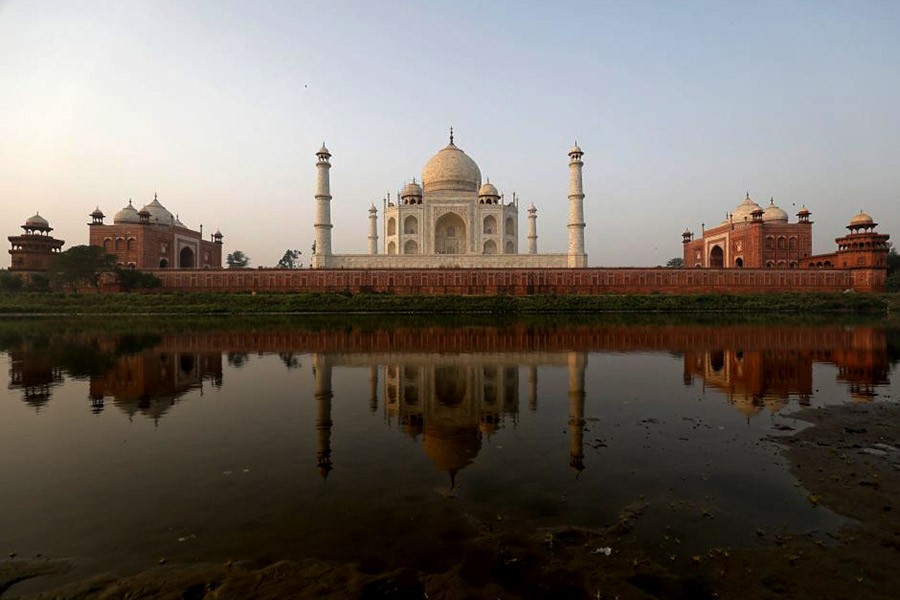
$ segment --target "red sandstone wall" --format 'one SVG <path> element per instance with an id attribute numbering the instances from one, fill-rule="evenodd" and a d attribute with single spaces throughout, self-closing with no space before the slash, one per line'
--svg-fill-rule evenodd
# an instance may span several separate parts
<path id="1" fill-rule="evenodd" d="M 860 291 L 884 291 L 884 270 L 815 270 L 691 269 L 587 268 L 583 269 L 418 269 L 392 270 L 255 270 L 251 269 L 193 270 L 158 270 L 153 273 L 160 278 L 165 289 L 182 291 L 237 292 L 365 292 L 437 295 L 449 294 L 470 295 L 491 295 L 647 293 L 701 293 L 832 292 L 853 289 Z"/>

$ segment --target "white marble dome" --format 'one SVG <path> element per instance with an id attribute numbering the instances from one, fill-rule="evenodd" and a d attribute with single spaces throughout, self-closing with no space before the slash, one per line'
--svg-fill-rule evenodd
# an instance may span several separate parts
<path id="1" fill-rule="evenodd" d="M 763 210 L 756 202 L 752 200 L 748 193 L 743 201 L 736 208 L 731 215 L 731 221 L 737 223 L 746 221 L 748 222 L 752 220 L 752 213 L 757 210 Z"/>
<path id="2" fill-rule="evenodd" d="M 481 186 L 478 193 L 479 197 L 486 196 L 495 197 L 499 197 L 500 195 L 496 187 L 488 181 Z"/>
<path id="3" fill-rule="evenodd" d="M 441 191 L 477 192 L 481 186 L 481 172 L 476 163 L 464 152 L 455 146 L 452 142 L 431 158 L 426 164 L 422 173 L 422 184 L 426 193 Z"/>
<path id="4" fill-rule="evenodd" d="M 140 219 L 138 212 L 133 206 L 131 200 L 129 200 L 128 204 L 114 215 L 113 220 L 114 224 L 139 223 Z"/>
<path id="5" fill-rule="evenodd" d="M 421 186 L 414 180 L 405 185 L 401 193 L 401 197 L 403 198 L 412 196 L 416 197 L 420 197 L 424 194 Z"/>
<path id="6" fill-rule="evenodd" d="M 149 222 L 155 224 L 174 225 L 176 220 L 174 216 L 161 203 L 160 204 L 155 194 L 154 200 L 143 207 L 142 210 L 150 213 Z"/>
<path id="7" fill-rule="evenodd" d="M 788 222 L 788 214 L 782 209 L 774 204 L 774 199 L 772 199 L 769 206 L 765 210 L 762 219 L 767 222 Z"/>

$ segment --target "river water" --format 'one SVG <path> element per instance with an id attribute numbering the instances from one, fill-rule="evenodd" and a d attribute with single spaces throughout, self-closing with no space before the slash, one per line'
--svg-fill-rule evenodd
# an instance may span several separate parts
<path id="1" fill-rule="evenodd" d="M 564 525 L 593 528 L 611 525 L 625 508 L 639 501 L 647 507 L 632 535 L 652 553 L 666 551 L 658 543 L 660 531 L 675 531 L 687 550 L 718 545 L 752 545 L 758 527 L 827 537 L 844 519 L 808 501 L 771 439 L 803 425 L 791 417 L 798 407 L 897 399 L 898 332 L 875 323 L 783 322 L 773 324 L 632 319 L 628 322 L 595 320 L 467 321 L 414 320 L 371 316 L 343 319 L 229 319 L 9 320 L 0 322 L 0 362 L 9 376 L 0 404 L 0 550 L 25 558 L 65 559 L 76 565 L 69 579 L 112 569 L 125 573 L 148 568 L 164 558 L 171 563 L 242 560 L 258 563 L 307 558 L 388 568 L 405 565 L 425 572 L 440 571 L 463 559 L 471 521 L 515 523 L 525 531 Z M 48 583 L 35 580 L 15 589 L 33 591 Z"/>

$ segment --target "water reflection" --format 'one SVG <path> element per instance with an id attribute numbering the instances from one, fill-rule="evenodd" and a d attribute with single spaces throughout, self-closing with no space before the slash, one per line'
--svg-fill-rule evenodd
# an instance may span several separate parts
<path id="1" fill-rule="evenodd" d="M 0 509 L 0 526 L 11 549 L 112 560 L 200 556 L 225 560 L 257 551 L 257 558 L 315 555 L 336 560 L 358 560 L 367 556 L 460 558 L 450 534 L 473 513 L 544 525 L 606 526 L 639 497 L 651 504 L 634 535 L 658 543 L 658 532 L 670 526 L 710 544 L 754 535 L 754 526 L 829 531 L 836 519 L 821 508 L 811 508 L 802 489 L 759 437 L 770 433 L 768 416 L 793 405 L 868 400 L 889 394 L 897 335 L 878 326 L 634 325 L 585 323 L 429 326 L 384 326 L 367 322 L 222 322 L 160 326 L 94 327 L 84 323 L 0 325 L 0 349 L 9 366 L 9 392 L 0 406 L 0 479 L 7 483 Z M 689 515 L 674 523 L 671 506 L 695 506 L 716 515 L 715 527 Z M 134 510 L 96 512 L 98 489 L 108 504 Z M 161 501 L 175 489 L 179 502 Z M 32 448 L 24 459 L 16 449 Z"/>
<path id="2" fill-rule="evenodd" d="M 323 479 L 335 468 L 331 448 L 334 367 L 368 368 L 368 409 L 377 414 L 380 398 L 387 425 L 397 424 L 408 437 L 420 444 L 432 462 L 449 475 L 452 487 L 458 472 L 475 461 L 484 443 L 505 424 L 518 422 L 521 372 L 526 371 L 528 411 L 538 411 L 538 367 L 566 368 L 568 376 L 568 407 L 569 465 L 577 474 L 585 469 L 584 441 L 587 363 L 589 353 L 666 352 L 683 357 L 683 384 L 721 391 L 734 408 L 749 418 L 766 410 L 774 415 L 795 397 L 801 406 L 808 406 L 814 394 L 813 374 L 816 363 L 836 366 L 836 381 L 846 386 L 853 401 L 870 401 L 889 380 L 890 366 L 886 330 L 869 326 L 766 327 L 739 325 L 720 327 L 698 326 L 637 327 L 596 325 L 544 329 L 520 325 L 501 328 L 486 327 L 363 329 L 276 330 L 182 333 L 159 335 L 54 335 L 6 336 L 3 341 L 10 358 L 10 389 L 22 391 L 24 401 L 39 410 L 50 400 L 53 388 L 64 383 L 65 375 L 89 379 L 90 411 L 100 414 L 109 400 L 130 419 L 139 414 L 158 422 L 189 392 L 202 390 L 205 382 L 219 388 L 223 385 L 223 359 L 232 368 L 242 368 L 255 355 L 276 354 L 286 370 L 302 370 L 301 355 L 310 354 L 314 387 L 317 470 Z"/>

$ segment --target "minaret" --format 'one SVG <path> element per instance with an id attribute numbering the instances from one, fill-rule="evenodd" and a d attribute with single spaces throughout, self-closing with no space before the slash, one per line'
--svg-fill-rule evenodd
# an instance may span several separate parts
<path id="1" fill-rule="evenodd" d="M 537 214 L 537 210 L 532 202 L 528 208 L 528 233 L 527 237 L 528 243 L 528 254 L 537 254 L 537 230 L 536 226 Z"/>
<path id="2" fill-rule="evenodd" d="M 536 412 L 537 408 L 537 390 L 538 380 L 537 367 L 532 365 L 529 369 L 528 382 L 528 400 L 529 408 L 532 413 Z"/>
<path id="3" fill-rule="evenodd" d="M 569 420 L 568 424 L 570 431 L 570 466 L 578 472 L 584 470 L 583 435 L 584 430 L 585 378 L 586 354 L 581 352 L 571 352 L 568 356 L 569 384 Z"/>
<path id="4" fill-rule="evenodd" d="M 377 209 L 373 203 L 372 203 L 369 210 L 369 232 L 368 236 L 369 246 L 369 254 L 374 255 L 378 253 L 377 215 Z"/>
<path id="5" fill-rule="evenodd" d="M 317 465 L 320 476 L 325 480 L 332 469 L 331 450 L 331 432 L 333 424 L 331 418 L 331 407 L 333 395 L 332 388 L 332 366 L 330 358 L 324 354 L 316 354 L 312 359 L 315 376 L 314 396 L 317 410 L 315 423 L 317 434 Z"/>
<path id="6" fill-rule="evenodd" d="M 328 258 L 331 254 L 331 232 L 332 226 L 331 222 L 330 203 L 332 197 L 330 193 L 330 172 L 331 165 L 329 161 L 331 155 L 324 143 L 316 154 L 317 158 L 316 216 L 315 228 L 315 250 L 312 260 L 312 267 L 317 268 L 324 268 L 328 266 Z"/>
<path id="7" fill-rule="evenodd" d="M 368 376 L 370 390 L 369 409 L 372 414 L 376 413 L 378 405 L 378 365 L 370 365 L 369 370 L 369 378 Z"/>
<path id="8" fill-rule="evenodd" d="M 582 268 L 587 266 L 587 259 L 584 246 L 584 226 L 583 203 L 584 197 L 582 181 L 583 153 L 577 144 L 569 151 L 570 163 L 569 161 L 570 171 L 569 193 L 568 250 L 568 268 Z"/>

